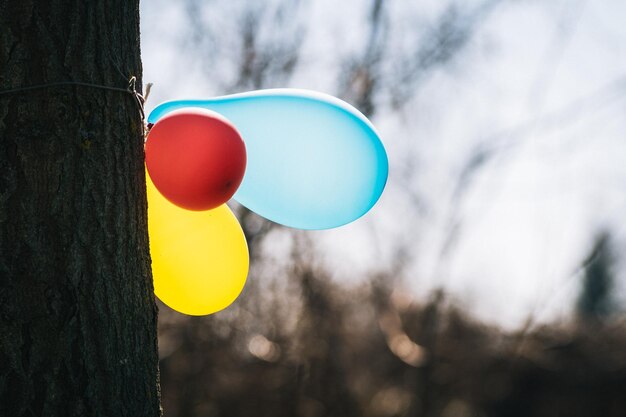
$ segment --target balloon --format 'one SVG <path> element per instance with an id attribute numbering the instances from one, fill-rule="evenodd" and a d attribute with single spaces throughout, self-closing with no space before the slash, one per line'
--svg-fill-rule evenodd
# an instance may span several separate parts
<path id="1" fill-rule="evenodd" d="M 241 137 L 233 125 L 224 117 L 210 110 L 194 108 L 189 108 L 173 112 L 162 118 L 152 127 L 148 135 L 145 148 L 146 163 L 149 174 L 156 187 L 168 200 L 181 207 L 192 210 L 206 210 L 220 206 L 231 198 L 241 183 L 245 171 L 246 161 L 246 149 Z"/>
<path id="2" fill-rule="evenodd" d="M 242 290 L 247 277 L 249 262 L 247 244 L 242 230 L 237 219 L 225 204 L 209 211 L 191 211 L 180 208 L 166 200 L 157 190 L 151 180 L 147 176 L 148 223 L 155 293 L 166 305 L 179 312 L 190 315 L 206 315 L 224 309 L 236 299 Z"/>
<path id="3" fill-rule="evenodd" d="M 165 102 L 156 107 L 149 116 L 149 122 L 155 123 L 174 110 L 193 107 L 211 109 L 227 117 L 238 129 L 246 144 L 248 163 L 243 180 L 233 198 L 258 214 L 283 225 L 304 229 L 324 229 L 341 226 L 358 218 L 367 212 L 378 200 L 385 186 L 388 174 L 388 162 L 386 152 L 372 124 L 357 110 L 348 104 L 331 96 L 303 90 L 277 89 L 258 91 L 204 100 L 185 100 Z"/>

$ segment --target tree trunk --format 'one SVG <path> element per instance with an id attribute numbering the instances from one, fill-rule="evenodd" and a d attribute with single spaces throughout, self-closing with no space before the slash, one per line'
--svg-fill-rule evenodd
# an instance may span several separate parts
<path id="1" fill-rule="evenodd" d="M 160 416 L 156 327 L 157 312 L 154 300 L 148 246 L 142 128 L 138 107 L 131 94 L 76 85 L 50 87 L 10 94 L 0 94 L 0 416 L 99 416 Z M 81 1 L 57 0 L 0 0 L 0 90 L 61 81 L 73 81 L 125 88 L 131 75 L 141 77 L 138 0 Z"/>

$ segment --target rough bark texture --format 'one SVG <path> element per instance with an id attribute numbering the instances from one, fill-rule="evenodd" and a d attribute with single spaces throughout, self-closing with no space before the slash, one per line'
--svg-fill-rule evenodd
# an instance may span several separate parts
<path id="1" fill-rule="evenodd" d="M 39 416 L 135 416 L 159 416 L 158 361 L 156 331 L 157 315 L 151 279 L 147 230 L 142 128 L 137 105 L 130 94 L 76 86 L 63 86 L 0 96 L 0 417 Z M 37 84 L 71 80 L 125 88 L 130 75 L 141 76 L 138 0 L 80 1 L 58 0 L 0 0 L 0 90 Z"/>

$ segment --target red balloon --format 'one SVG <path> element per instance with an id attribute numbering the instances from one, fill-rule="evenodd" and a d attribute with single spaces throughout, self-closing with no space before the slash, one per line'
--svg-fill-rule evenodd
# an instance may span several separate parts
<path id="1" fill-rule="evenodd" d="M 241 183 L 244 175 L 247 160 L 245 145 L 240 135 L 231 122 L 221 115 L 210 110 L 195 108 L 189 108 L 171 112 L 154 124 L 148 135 L 145 147 L 146 164 L 148 172 L 156 188 L 171 202 L 183 208 L 191 210 L 208 210 L 223 204 L 231 198 Z"/>

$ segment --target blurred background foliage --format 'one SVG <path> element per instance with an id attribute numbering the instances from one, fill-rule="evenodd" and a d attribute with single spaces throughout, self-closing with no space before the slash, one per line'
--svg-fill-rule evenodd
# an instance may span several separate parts
<path id="1" fill-rule="evenodd" d="M 286 230 L 233 203 L 248 240 L 252 263 L 244 294 L 229 309 L 208 317 L 181 316 L 160 303 L 159 340 L 162 394 L 165 417 L 223 416 L 322 417 L 378 416 L 445 417 L 502 416 L 626 416 L 626 319 L 623 298 L 623 268 L 626 149 L 624 145 L 626 81 L 625 30 L 597 16 L 626 16 L 626 10 L 617 0 L 596 7 L 585 1 L 498 0 L 407 2 L 384 0 L 351 0 L 346 2 L 185 0 L 142 2 L 145 81 L 157 81 L 149 105 L 171 98 L 225 94 L 255 89 L 290 86 L 319 89 L 352 103 L 379 126 L 390 155 L 392 170 L 388 190 L 375 211 L 341 233 Z M 511 188 L 519 196 L 527 192 L 518 177 L 551 186 L 514 201 L 505 221 L 477 230 Z M 582 31 L 602 40 L 605 55 L 575 36 Z M 494 275 L 477 289 L 463 283 L 480 280 L 483 270 Z M 530 231 L 519 212 L 531 213 L 538 226 Z M 604 73 L 571 64 L 588 61 L 608 70 Z M 527 50 L 536 50 L 534 66 L 525 62 Z M 492 56 L 516 56 L 505 66 Z M 589 19 L 598 27 L 579 29 Z M 528 257 L 531 246 L 540 256 Z M 503 240 L 489 238 L 504 233 Z"/>

